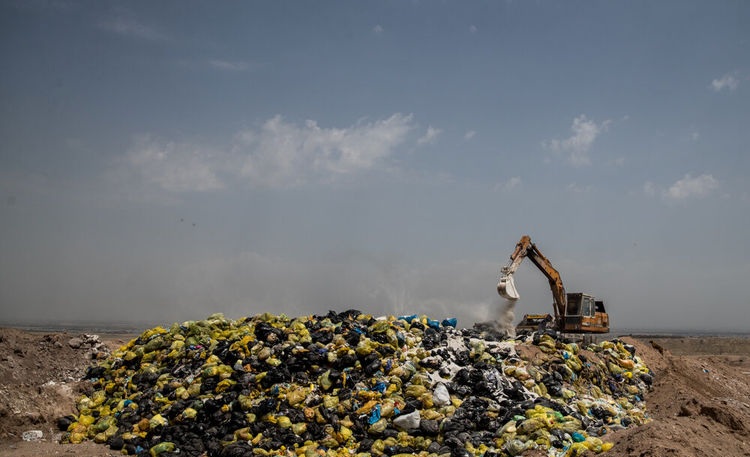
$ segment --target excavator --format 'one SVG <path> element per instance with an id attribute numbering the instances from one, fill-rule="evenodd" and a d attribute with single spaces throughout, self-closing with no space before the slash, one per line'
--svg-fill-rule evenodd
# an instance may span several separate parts
<path id="1" fill-rule="evenodd" d="M 566 293 L 560 274 L 540 251 L 528 235 L 524 235 L 517 244 L 508 264 L 501 269 L 501 274 L 497 286 L 498 294 L 508 300 L 517 301 L 520 297 L 514 282 L 514 274 L 523 260 L 527 258 L 543 273 L 548 280 L 552 293 L 554 304 L 554 318 L 549 314 L 526 314 L 523 319 L 516 328 L 520 330 L 535 330 L 549 327 L 563 333 L 586 334 L 609 333 L 609 317 L 604 307 L 604 302 L 587 293 Z"/>

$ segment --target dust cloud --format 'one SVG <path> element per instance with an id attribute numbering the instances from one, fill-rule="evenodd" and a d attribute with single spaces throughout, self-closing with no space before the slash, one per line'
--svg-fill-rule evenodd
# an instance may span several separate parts
<path id="1" fill-rule="evenodd" d="M 514 307 L 515 309 L 515 300 L 499 298 L 494 308 L 495 310 L 495 315 L 490 317 L 494 323 L 497 331 L 505 332 L 510 338 L 515 338 L 515 327 L 512 325 L 515 318 Z"/>

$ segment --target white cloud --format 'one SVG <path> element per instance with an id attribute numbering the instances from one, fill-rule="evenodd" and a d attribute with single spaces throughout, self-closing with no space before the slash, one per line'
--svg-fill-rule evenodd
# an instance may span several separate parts
<path id="1" fill-rule="evenodd" d="M 242 61 L 231 61 L 216 59 L 209 61 L 209 65 L 213 67 L 221 70 L 232 71 L 245 71 L 250 69 L 251 67 L 250 63 Z"/>
<path id="2" fill-rule="evenodd" d="M 725 89 L 732 91 L 736 90 L 739 86 L 738 72 L 734 72 L 732 73 L 728 73 L 724 75 L 720 78 L 712 80 L 710 87 L 715 91 L 718 92 Z"/>
<path id="3" fill-rule="evenodd" d="M 699 132 L 695 131 L 693 131 L 690 136 L 690 139 L 693 141 L 697 141 L 699 140 L 700 136 Z"/>
<path id="4" fill-rule="evenodd" d="M 472 24 L 472 25 L 469 26 L 469 29 L 470 33 L 474 34 L 478 31 L 478 27 L 477 26 Z"/>
<path id="5" fill-rule="evenodd" d="M 518 187 L 522 184 L 522 180 L 520 176 L 515 176 L 510 178 L 506 181 L 497 184 L 494 189 L 496 191 L 509 191 Z"/>
<path id="6" fill-rule="evenodd" d="M 442 133 L 441 129 L 434 128 L 430 125 L 425 133 L 422 137 L 418 139 L 417 144 L 421 145 L 434 143 L 438 136 Z"/>
<path id="7" fill-rule="evenodd" d="M 279 115 L 269 119 L 258 128 L 250 128 L 239 131 L 224 144 L 203 146 L 187 142 L 157 141 L 148 136 L 138 138 L 126 156 L 126 163 L 148 182 L 173 192 L 192 191 L 209 191 L 224 188 L 236 181 L 246 181 L 252 186 L 279 188 L 293 187 L 307 183 L 330 183 L 339 178 L 360 173 L 387 165 L 387 159 L 392 156 L 414 128 L 413 116 L 397 113 L 387 118 L 371 122 L 360 122 L 347 128 L 323 128 L 311 119 L 300 125 L 288 122 Z M 440 131 L 433 128 L 433 133 L 425 136 L 436 136 Z"/>
<path id="8" fill-rule="evenodd" d="M 573 135 L 566 139 L 553 139 L 542 143 L 544 147 L 556 152 L 565 152 L 569 153 L 568 160 L 572 165 L 577 166 L 589 165 L 591 162 L 589 151 L 594 142 L 599 135 L 607 130 L 611 120 L 606 120 L 598 124 L 594 120 L 590 120 L 583 114 L 575 118 L 571 127 Z"/>
<path id="9" fill-rule="evenodd" d="M 372 30 L 377 34 L 380 34 L 384 32 L 384 28 L 379 24 L 378 24 L 374 26 Z"/>
<path id="10" fill-rule="evenodd" d="M 124 36 L 132 37 L 152 41 L 163 41 L 167 39 L 167 35 L 150 26 L 148 26 L 136 20 L 129 14 L 123 12 L 113 19 L 99 22 L 98 28 Z"/>
<path id="11" fill-rule="evenodd" d="M 477 132 L 473 130 L 469 130 L 464 134 L 464 138 L 465 140 L 469 140 L 473 139 Z"/>
<path id="12" fill-rule="evenodd" d="M 236 138 L 235 152 L 246 157 L 240 174 L 256 183 L 273 187 L 300 184 L 317 173 L 325 180 L 334 178 L 338 175 L 357 173 L 374 167 L 392 154 L 397 146 L 404 142 L 408 133 L 413 129 L 412 120 L 413 116 L 397 113 L 388 118 L 369 123 L 359 123 L 348 128 L 320 128 L 315 121 L 308 120 L 303 127 L 285 122 L 279 115 L 265 122 L 260 130 L 247 130 L 239 133 Z"/>
<path id="13" fill-rule="evenodd" d="M 566 188 L 567 191 L 575 193 L 586 193 L 590 192 L 591 188 L 591 186 L 589 185 L 583 186 L 574 182 L 567 185 Z"/>
<path id="14" fill-rule="evenodd" d="M 665 199 L 676 201 L 694 197 L 704 197 L 719 187 L 719 182 L 710 174 L 703 174 L 694 178 L 690 174 L 686 174 L 683 178 L 677 181 L 663 193 Z"/>
<path id="15" fill-rule="evenodd" d="M 144 179 L 148 182 L 159 186 L 166 190 L 175 192 L 190 191 L 207 191 L 221 189 L 224 185 L 217 175 L 221 163 L 214 152 L 189 144 L 180 144 L 172 141 L 162 142 L 153 139 L 149 136 L 143 136 L 136 139 L 135 144 L 127 153 L 126 159 L 130 166 L 138 170 Z"/>

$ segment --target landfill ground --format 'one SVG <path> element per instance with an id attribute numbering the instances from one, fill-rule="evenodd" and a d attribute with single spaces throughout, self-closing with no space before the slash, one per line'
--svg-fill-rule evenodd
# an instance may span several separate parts
<path id="1" fill-rule="evenodd" d="M 658 338 L 645 336 L 636 338 L 622 337 L 623 341 L 636 347 L 637 353 L 655 374 L 654 388 L 646 397 L 647 410 L 652 422 L 605 435 L 602 440 L 615 443 L 612 450 L 598 455 L 635 456 L 695 456 L 718 455 L 729 457 L 750 455 L 750 337 L 698 337 Z M 56 418 L 75 413 L 75 401 L 87 388 L 88 381 L 79 381 L 96 356 L 101 357 L 102 348 L 96 340 L 69 333 L 38 333 L 6 328 L 0 330 L 0 457 L 9 456 L 113 456 L 121 454 L 104 445 L 87 442 L 80 444 L 57 444 L 60 434 L 55 425 Z M 106 335 L 101 335 L 101 343 L 114 350 L 138 335 Z M 37 429 L 42 432 L 42 441 L 22 441 L 22 433 Z M 523 455 L 536 456 L 547 455 L 537 451 L 529 451 Z"/>

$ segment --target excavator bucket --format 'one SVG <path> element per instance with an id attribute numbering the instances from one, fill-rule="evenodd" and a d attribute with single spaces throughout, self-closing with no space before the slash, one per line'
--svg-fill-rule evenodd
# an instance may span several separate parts
<path id="1" fill-rule="evenodd" d="M 512 273 L 509 275 L 507 274 L 500 277 L 497 288 L 499 295 L 506 299 L 511 300 L 516 300 L 520 298 L 520 295 L 517 290 L 514 281 Z"/>

